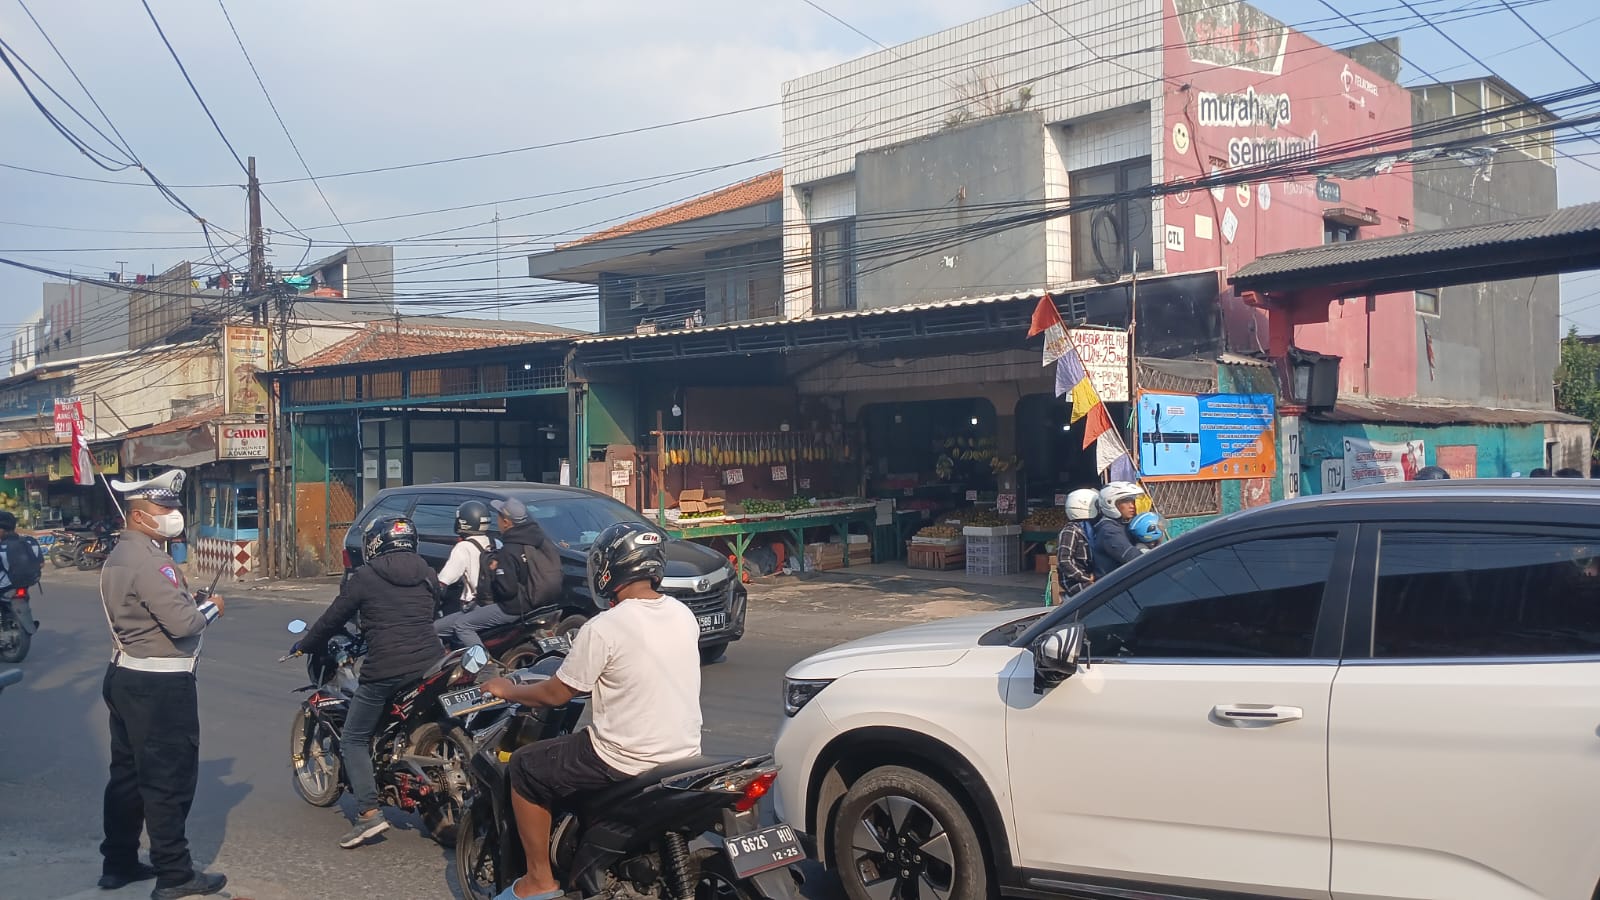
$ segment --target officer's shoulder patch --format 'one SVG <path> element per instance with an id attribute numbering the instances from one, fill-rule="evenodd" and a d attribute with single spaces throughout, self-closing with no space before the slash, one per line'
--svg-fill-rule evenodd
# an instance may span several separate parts
<path id="1" fill-rule="evenodd" d="M 166 577 L 174 586 L 180 586 L 179 576 L 173 566 L 167 565 L 160 568 L 162 575 Z"/>

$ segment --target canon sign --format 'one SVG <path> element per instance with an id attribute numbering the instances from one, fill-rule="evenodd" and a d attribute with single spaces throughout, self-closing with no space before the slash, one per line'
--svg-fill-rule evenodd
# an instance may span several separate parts
<path id="1" fill-rule="evenodd" d="M 263 424 L 223 424 L 218 426 L 219 435 L 218 443 L 219 459 L 251 459 L 266 458 L 268 454 L 269 430 L 268 426 Z"/>

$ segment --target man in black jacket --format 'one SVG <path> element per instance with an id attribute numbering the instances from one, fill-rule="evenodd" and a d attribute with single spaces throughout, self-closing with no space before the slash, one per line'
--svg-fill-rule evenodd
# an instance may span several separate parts
<path id="1" fill-rule="evenodd" d="M 524 503 L 514 498 L 492 501 L 490 505 L 498 515 L 502 541 L 506 548 L 519 555 L 527 564 L 525 591 L 512 602 L 498 601 L 505 612 L 517 616 L 557 601 L 561 594 L 562 576 L 559 552 Z"/>
<path id="2" fill-rule="evenodd" d="M 351 701 L 340 742 L 344 766 L 359 811 L 353 828 L 340 839 L 340 846 L 350 850 L 391 827 L 381 813 L 371 754 L 371 738 L 388 702 L 399 689 L 415 683 L 446 653 L 432 626 L 439 587 L 435 573 L 417 553 L 417 534 L 414 524 L 407 518 L 384 518 L 369 524 L 363 534 L 365 565 L 353 572 L 330 607 L 295 645 L 295 650 L 319 648 L 356 616 L 369 649 L 362 664 L 359 685 Z"/>

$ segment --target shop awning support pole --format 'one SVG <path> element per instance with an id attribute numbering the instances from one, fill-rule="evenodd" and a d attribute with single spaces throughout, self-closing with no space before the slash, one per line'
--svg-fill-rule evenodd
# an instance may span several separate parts
<path id="1" fill-rule="evenodd" d="M 655 433 L 657 444 L 654 450 L 658 500 L 657 504 L 658 524 L 664 527 L 666 523 L 666 491 L 665 487 L 666 467 L 666 457 L 663 449 L 665 441 L 664 434 L 664 419 L 662 413 L 659 409 L 656 415 L 656 429 Z"/>

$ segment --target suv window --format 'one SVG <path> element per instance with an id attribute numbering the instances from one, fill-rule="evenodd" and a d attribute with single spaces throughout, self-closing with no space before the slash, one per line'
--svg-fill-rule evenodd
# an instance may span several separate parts
<path id="1" fill-rule="evenodd" d="M 1600 535 L 1579 536 L 1506 532 L 1392 531 L 1381 534 L 1372 655 L 1379 658 L 1515 657 L 1600 654 Z"/>
<path id="2" fill-rule="evenodd" d="M 419 501 L 411 516 L 420 535 L 427 537 L 449 537 L 455 535 L 455 523 L 456 513 L 461 501 L 450 502 L 446 501 L 426 499 Z"/>
<path id="3" fill-rule="evenodd" d="M 1337 535 L 1330 533 L 1256 539 L 1207 550 L 1169 564 L 1083 615 L 1092 654 L 1099 658 L 1154 658 L 1301 659 L 1310 657 L 1317 620 L 1335 554 Z"/>
<path id="4" fill-rule="evenodd" d="M 368 525 L 381 518 L 402 515 L 410 505 L 412 497 L 402 494 L 398 494 L 386 497 L 377 502 L 361 519 L 357 525 L 356 532 L 358 536 L 363 533 Z"/>

